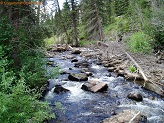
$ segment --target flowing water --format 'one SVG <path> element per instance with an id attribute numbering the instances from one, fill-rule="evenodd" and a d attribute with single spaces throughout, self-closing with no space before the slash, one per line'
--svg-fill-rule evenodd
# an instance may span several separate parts
<path id="1" fill-rule="evenodd" d="M 154 93 L 144 89 L 141 86 L 134 83 L 125 81 L 123 77 L 118 77 L 110 76 L 111 73 L 108 72 L 105 67 L 96 64 L 96 60 L 92 59 L 93 60 L 88 60 L 89 64 L 90 64 L 89 69 L 93 74 L 94 77 L 89 77 L 89 79 L 95 79 L 99 80 L 108 84 L 108 88 L 107 92 L 101 93 L 100 92 L 96 93 L 88 92 L 81 89 L 81 87 L 84 82 L 72 81 L 68 80 L 68 74 L 63 74 L 55 78 L 50 80 L 48 88 L 49 90 L 44 98 L 45 101 L 48 101 L 51 107 L 57 118 L 48 122 L 55 123 L 98 123 L 103 120 L 112 116 L 112 114 L 117 113 L 125 109 L 132 109 L 136 111 L 139 111 L 147 117 L 147 121 L 142 121 L 149 123 L 164 123 L 164 100 Z M 65 71 L 68 73 L 80 73 L 81 69 L 74 67 L 74 63 L 71 63 L 71 59 L 63 59 L 63 56 L 66 56 L 70 52 L 61 53 L 54 58 L 49 58 L 48 60 L 53 62 L 60 66 L 61 70 Z M 134 101 L 127 98 L 128 93 L 132 91 L 137 91 L 141 93 L 143 97 L 143 102 L 138 102 Z M 61 84 L 65 88 L 70 90 L 70 92 L 59 94 L 53 92 L 55 85 Z M 77 55 L 73 55 L 80 61 L 85 60 Z M 46 68 L 50 70 L 50 67 Z"/>

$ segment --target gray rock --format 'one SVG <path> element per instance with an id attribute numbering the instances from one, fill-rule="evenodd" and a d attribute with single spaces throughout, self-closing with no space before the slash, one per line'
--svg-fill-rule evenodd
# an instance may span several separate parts
<path id="1" fill-rule="evenodd" d="M 71 62 L 78 62 L 78 61 L 75 57 L 72 61 L 71 59 Z"/>
<path id="2" fill-rule="evenodd" d="M 81 71 L 82 73 L 89 72 L 89 69 L 87 68 L 82 68 Z"/>
<path id="3" fill-rule="evenodd" d="M 117 68 L 113 67 L 109 67 L 106 69 L 110 72 L 112 72 Z"/>
<path id="4" fill-rule="evenodd" d="M 84 73 L 88 75 L 86 76 L 93 76 L 93 73 L 91 72 L 86 72 Z"/>
<path id="5" fill-rule="evenodd" d="M 138 92 L 133 91 L 131 92 L 127 95 L 128 98 L 136 101 L 143 101 L 143 99 L 142 95 Z"/>
<path id="6" fill-rule="evenodd" d="M 90 64 L 86 61 L 81 61 L 76 63 L 75 62 L 75 67 L 87 68 L 89 65 Z"/>
<path id="7" fill-rule="evenodd" d="M 108 85 L 106 83 L 95 80 L 91 80 L 87 82 L 82 85 L 81 89 L 82 89 L 86 91 L 90 91 L 95 93 L 96 92 L 100 92 L 107 91 Z"/>
<path id="8" fill-rule="evenodd" d="M 74 49 L 72 52 L 72 54 L 80 54 L 81 53 L 80 49 Z"/>
<path id="9" fill-rule="evenodd" d="M 68 79 L 74 81 L 87 81 L 88 80 L 88 76 L 84 73 L 74 74 L 76 73 L 71 73 L 70 75 L 69 73 Z"/>
<path id="10" fill-rule="evenodd" d="M 65 93 L 71 91 L 67 89 L 66 89 L 60 85 L 55 85 L 55 87 L 54 92 L 58 94 L 61 93 Z"/>
<path id="11" fill-rule="evenodd" d="M 69 59 L 73 59 L 75 57 L 72 55 L 66 55 L 66 58 Z"/>
<path id="12" fill-rule="evenodd" d="M 136 112 L 132 110 L 125 110 L 120 113 L 109 118 L 107 118 L 101 122 L 99 123 L 140 123 L 141 115 L 141 114 Z"/>

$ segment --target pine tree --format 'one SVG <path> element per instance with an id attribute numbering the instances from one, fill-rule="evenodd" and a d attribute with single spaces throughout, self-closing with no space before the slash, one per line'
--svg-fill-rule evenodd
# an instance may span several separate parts
<path id="1" fill-rule="evenodd" d="M 66 34 L 67 39 L 67 43 L 71 42 L 70 41 L 70 38 L 68 33 L 67 28 L 65 24 L 63 16 L 60 8 L 58 0 L 55 0 L 55 4 L 54 2 L 56 8 L 56 12 L 58 12 L 59 19 L 61 23 L 60 24 L 62 25 L 63 29 Z M 57 19 L 56 17 L 55 19 Z"/>
<path id="2" fill-rule="evenodd" d="M 99 13 L 98 5 L 96 0 L 92 1 L 93 0 L 82 0 L 81 4 L 82 6 L 82 10 L 81 8 L 82 14 L 82 18 L 83 18 L 82 20 L 86 27 L 87 32 L 89 39 L 94 40 L 103 40 L 104 38 L 104 37 L 102 29 L 102 25 Z"/>
<path id="3" fill-rule="evenodd" d="M 115 0 L 114 2 L 115 12 L 116 16 L 119 16 L 127 13 L 127 11 L 129 4 L 129 0 Z"/>
<path id="4" fill-rule="evenodd" d="M 75 45 L 77 48 L 78 44 L 78 31 L 77 26 L 78 22 L 77 24 L 78 20 L 78 0 L 72 0 L 70 1 L 71 5 L 71 15 L 72 19 L 73 33 L 73 38 L 75 41 Z"/>

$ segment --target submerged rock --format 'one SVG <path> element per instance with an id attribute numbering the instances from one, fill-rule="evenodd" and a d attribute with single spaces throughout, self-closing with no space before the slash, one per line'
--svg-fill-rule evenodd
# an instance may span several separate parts
<path id="1" fill-rule="evenodd" d="M 141 115 L 138 111 L 138 113 L 132 110 L 125 110 L 120 113 L 109 118 L 107 118 L 101 122 L 99 123 L 140 123 Z"/>
<path id="2" fill-rule="evenodd" d="M 142 95 L 138 92 L 133 91 L 129 93 L 127 97 L 130 99 L 137 101 L 143 101 L 143 99 Z"/>
<path id="3" fill-rule="evenodd" d="M 107 91 L 108 85 L 106 83 L 95 80 L 91 80 L 87 82 L 82 85 L 81 89 L 82 89 L 86 91 L 90 91 L 95 93 L 96 92 L 100 92 Z"/>
<path id="4" fill-rule="evenodd" d="M 58 94 L 61 93 L 65 93 L 71 91 L 65 88 L 60 85 L 56 85 L 54 91 L 54 92 Z"/>
<path id="5" fill-rule="evenodd" d="M 88 78 L 87 74 L 83 73 L 75 74 L 76 73 L 71 73 L 70 75 L 69 73 L 68 79 L 74 81 L 87 81 L 88 79 Z"/>

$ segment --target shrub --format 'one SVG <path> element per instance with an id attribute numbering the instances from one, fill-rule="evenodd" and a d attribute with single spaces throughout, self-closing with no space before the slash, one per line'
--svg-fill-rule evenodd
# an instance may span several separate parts
<path id="1" fill-rule="evenodd" d="M 9 61 L 5 57 L 4 50 L 3 52 L 1 45 L 0 48 L 0 73 L 1 71 L 0 78 L 0 122 L 3 123 L 11 123 L 9 122 L 16 123 L 20 122 L 24 123 L 29 122 L 36 123 L 44 121 L 46 119 L 54 118 L 54 115 L 50 113 L 50 108 L 47 103 L 39 101 L 38 99 L 40 96 L 36 89 L 31 90 L 27 85 L 25 77 L 26 75 L 23 71 L 19 71 L 19 77 L 15 75 L 11 68 L 9 66 Z"/>
<path id="2" fill-rule="evenodd" d="M 93 41 L 89 40 L 91 41 L 87 40 L 83 40 L 79 41 L 79 46 L 83 47 L 84 46 L 88 45 L 89 44 L 94 44 L 96 42 L 94 41 Z"/>
<path id="3" fill-rule="evenodd" d="M 130 72 L 133 73 L 136 71 L 136 67 L 132 66 L 130 66 L 129 69 Z"/>
<path id="4" fill-rule="evenodd" d="M 135 33 L 131 35 L 127 43 L 128 43 L 128 44 L 130 51 L 137 53 L 150 53 L 152 51 L 152 47 L 150 43 L 149 42 L 151 39 L 152 38 L 148 35 L 142 32 L 135 32 Z"/>

